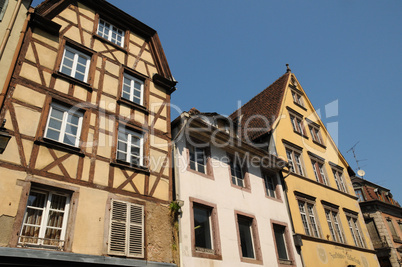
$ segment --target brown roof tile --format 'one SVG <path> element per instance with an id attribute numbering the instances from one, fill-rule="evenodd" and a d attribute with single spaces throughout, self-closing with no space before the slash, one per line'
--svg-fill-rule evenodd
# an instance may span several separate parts
<path id="1" fill-rule="evenodd" d="M 290 76 L 290 72 L 287 72 L 279 78 L 272 84 L 249 101 L 229 116 L 232 120 L 240 124 L 242 128 L 242 137 L 245 138 L 246 131 L 245 133 L 246 124 L 248 130 L 254 128 L 254 130 L 248 131 L 248 136 L 249 140 L 253 140 L 269 132 L 274 121 L 278 117 L 287 83 Z M 269 122 L 269 126 L 267 126 L 267 122 Z M 254 116 L 259 115 L 261 116 Z"/>

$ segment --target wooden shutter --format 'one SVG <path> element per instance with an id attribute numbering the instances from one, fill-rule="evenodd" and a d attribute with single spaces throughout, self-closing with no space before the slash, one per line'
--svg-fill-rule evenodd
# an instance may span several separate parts
<path id="1" fill-rule="evenodd" d="M 127 223 L 127 203 L 113 200 L 112 202 L 111 213 L 110 231 L 109 242 L 109 254 L 122 255 L 126 255 L 127 239 L 127 231 L 126 227 Z"/>
<path id="2" fill-rule="evenodd" d="M 112 200 L 110 230 L 108 252 L 110 254 L 144 258 L 144 206 L 120 201 Z"/>
<path id="3" fill-rule="evenodd" d="M 129 233 L 129 238 L 128 255 L 134 257 L 144 257 L 144 207 L 139 205 L 134 204 L 130 204 L 130 210 Z"/>

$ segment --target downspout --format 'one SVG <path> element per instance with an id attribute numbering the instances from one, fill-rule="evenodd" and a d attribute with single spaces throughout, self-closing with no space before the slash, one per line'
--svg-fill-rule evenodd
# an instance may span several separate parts
<path id="1" fill-rule="evenodd" d="M 29 8 L 28 15 L 25 21 L 21 31 L 19 40 L 13 57 L 11 62 L 9 71 L 4 83 L 0 96 L 0 111 L 2 110 L 10 81 L 11 81 L 12 74 L 14 70 L 22 45 L 28 26 L 28 23 L 33 12 L 33 8 Z M 22 0 L 19 0 L 16 8 L 14 11 L 13 18 L 10 22 L 10 24 L 4 37 L 3 41 L 1 45 L 0 56 L 0 61 L 4 52 L 6 44 L 11 34 L 11 30 L 14 25 L 19 10 L 21 5 Z"/>
<path id="2" fill-rule="evenodd" d="M 14 26 L 20 7 L 22 3 L 22 0 L 18 0 L 17 4 L 15 8 L 8 26 L 6 30 L 5 34 L 3 38 L 3 41 L 0 47 L 0 59 L 1 59 L 5 49 L 5 47 L 11 34 L 11 32 Z"/>

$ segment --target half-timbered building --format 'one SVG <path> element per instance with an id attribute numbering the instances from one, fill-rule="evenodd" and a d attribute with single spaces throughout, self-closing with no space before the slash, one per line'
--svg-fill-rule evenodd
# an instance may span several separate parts
<path id="1" fill-rule="evenodd" d="M 56 265 L 104 264 L 120 266 L 174 266 L 177 257 L 174 249 L 171 218 L 168 206 L 172 198 L 171 182 L 170 117 L 170 96 L 176 85 L 156 31 L 104 0 L 46 0 L 31 12 L 15 68 L 11 74 L 1 109 L 0 120 L 6 119 L 5 128 L 12 137 L 4 153 L 0 155 L 0 259 L 1 263 Z"/>

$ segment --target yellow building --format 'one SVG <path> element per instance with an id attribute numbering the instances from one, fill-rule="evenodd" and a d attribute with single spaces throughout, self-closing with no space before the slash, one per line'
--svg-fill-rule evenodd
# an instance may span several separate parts
<path id="1" fill-rule="evenodd" d="M 378 262 L 359 207 L 348 172 L 349 165 L 343 157 L 294 74 L 288 68 L 287 72 L 271 85 L 231 115 L 232 119 L 240 125 L 242 137 L 257 146 L 261 146 L 289 162 L 288 170 L 283 172 L 289 206 L 294 228 L 295 245 L 300 247 L 304 263 L 306 267 L 323 266 L 343 267 L 350 266 L 362 266 L 367 267 L 378 266 Z M 326 112 L 331 112 L 331 105 Z"/>
<path id="2" fill-rule="evenodd" d="M 170 133 L 170 95 L 175 89 L 175 84 L 156 31 L 104 0 L 60 1 L 46 0 L 28 15 L 29 22 L 23 28 L 23 42 L 16 61 L 16 68 L 11 70 L 10 79 L 6 80 L 5 100 L 1 107 L 0 120 L 6 119 L 5 128 L 12 137 L 0 159 L 0 265 L 9 264 L 52 266 L 80 266 L 85 263 L 104 264 L 111 266 L 175 266 L 177 255 L 174 249 L 173 228 L 169 207 L 172 198 Z"/>

